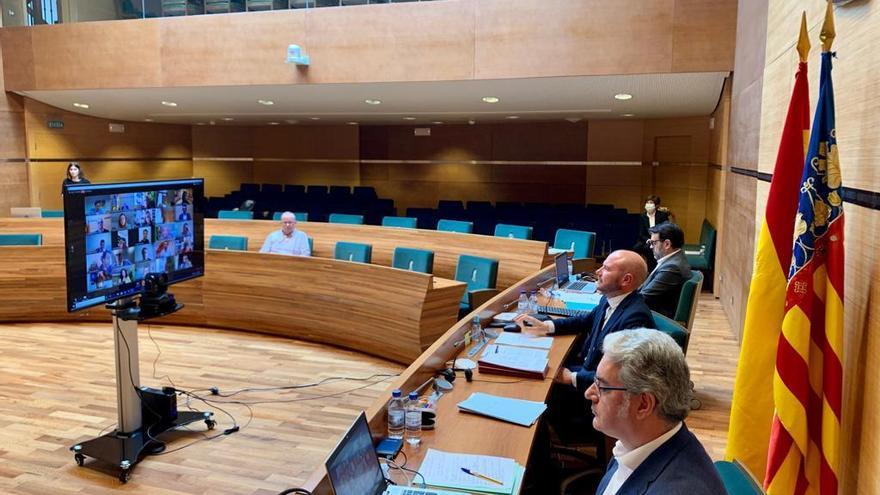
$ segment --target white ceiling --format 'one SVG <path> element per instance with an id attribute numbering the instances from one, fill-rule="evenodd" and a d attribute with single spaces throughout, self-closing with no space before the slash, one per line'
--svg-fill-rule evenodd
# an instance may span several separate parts
<path id="1" fill-rule="evenodd" d="M 351 122 L 362 124 L 411 124 L 485 122 L 511 122 L 510 116 L 518 117 L 517 121 L 543 121 L 584 119 L 657 118 L 707 116 L 713 112 L 721 93 L 726 72 L 702 73 L 530 78 L 525 79 L 337 84 L 293 84 L 289 85 L 26 91 L 21 94 L 59 108 L 87 115 L 122 121 L 142 121 L 146 119 L 161 123 L 194 124 L 233 124 L 264 125 L 274 121 L 280 124 L 335 124 Z M 634 97 L 627 101 L 615 100 L 614 94 L 630 93 Z M 498 103 L 491 104 L 481 101 L 486 95 L 501 98 Z M 365 99 L 382 100 L 380 105 L 366 105 Z M 74 107 L 74 102 L 89 104 L 88 110 Z M 268 106 L 257 103 L 260 99 L 274 101 L 274 105 Z M 163 106 L 162 101 L 176 101 L 177 107 Z"/>

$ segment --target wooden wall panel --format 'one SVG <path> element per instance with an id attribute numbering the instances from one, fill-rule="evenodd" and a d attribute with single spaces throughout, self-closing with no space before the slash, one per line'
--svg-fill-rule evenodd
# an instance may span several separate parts
<path id="1" fill-rule="evenodd" d="M 735 0 L 623 0 L 618 2 L 550 0 L 487 0 L 483 1 L 451 0 L 442 2 L 407 3 L 327 9 L 289 10 L 273 12 L 65 24 L 3 30 L 0 41 L 15 58 L 6 65 L 15 69 L 6 76 L 10 90 L 195 86 L 491 79 L 598 74 L 634 74 L 731 70 Z M 301 44 L 313 59 L 307 71 L 282 63 L 289 43 Z"/>
<path id="2" fill-rule="evenodd" d="M 591 120 L 588 124 L 588 139 L 589 147 L 587 153 L 587 160 L 592 161 L 643 161 L 642 144 L 644 137 L 644 120 Z"/>
<path id="3" fill-rule="evenodd" d="M 240 161 L 226 161 L 193 159 L 192 176 L 205 178 L 205 195 L 209 197 L 223 196 L 231 191 L 238 190 L 241 183 L 254 183 L 254 164 L 252 160 Z"/>
<path id="4" fill-rule="evenodd" d="M 3 65 L 0 63 L 0 217 L 9 215 L 11 206 L 28 206 L 30 202 L 27 173 L 24 118 L 22 97 L 11 93 L 6 93 L 3 81 Z M 0 60 L 3 60 L 2 48 L 0 50 Z"/>

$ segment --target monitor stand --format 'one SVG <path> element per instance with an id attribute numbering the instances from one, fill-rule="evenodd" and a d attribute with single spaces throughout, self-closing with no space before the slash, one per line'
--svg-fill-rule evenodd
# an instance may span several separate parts
<path id="1" fill-rule="evenodd" d="M 78 465 L 83 467 L 86 456 L 120 467 L 119 480 L 125 484 L 131 477 L 131 471 L 144 455 L 161 453 L 165 448 L 165 444 L 155 438 L 163 432 L 202 420 L 210 431 L 215 425 L 212 412 L 179 411 L 176 419 L 143 425 L 141 395 L 139 380 L 139 361 L 137 328 L 138 322 L 148 318 L 141 315 L 133 300 L 129 298 L 107 305 L 111 311 L 115 347 L 118 420 L 115 431 L 75 445 L 70 448 Z M 181 309 L 184 305 L 177 305 L 169 314 Z"/>

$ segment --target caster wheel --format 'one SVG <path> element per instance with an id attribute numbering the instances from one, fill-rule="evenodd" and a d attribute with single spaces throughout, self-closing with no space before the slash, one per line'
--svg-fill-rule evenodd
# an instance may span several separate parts
<path id="1" fill-rule="evenodd" d="M 216 425 L 216 421 L 215 421 L 211 419 L 206 419 L 205 422 L 206 425 L 209 431 L 214 429 Z"/>
<path id="2" fill-rule="evenodd" d="M 691 409 L 693 410 L 697 410 L 701 409 L 702 405 L 702 402 L 698 399 L 694 398 L 691 402 Z"/>
<path id="3" fill-rule="evenodd" d="M 120 482 L 124 484 L 128 482 L 131 478 L 131 471 L 129 470 L 124 470 L 120 472 L 119 477 Z"/>
<path id="4" fill-rule="evenodd" d="M 83 467 L 85 458 L 83 454 L 78 453 L 74 455 L 75 460 L 78 466 Z"/>

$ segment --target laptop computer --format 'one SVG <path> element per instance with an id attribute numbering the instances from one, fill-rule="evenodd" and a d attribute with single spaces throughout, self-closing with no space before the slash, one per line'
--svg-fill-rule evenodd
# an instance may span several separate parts
<path id="1" fill-rule="evenodd" d="M 462 495 L 447 491 L 390 485 L 385 478 L 375 451 L 365 413 L 362 411 L 326 461 L 325 464 L 329 479 L 335 495 Z"/>
<path id="2" fill-rule="evenodd" d="M 566 251 L 556 255 L 554 261 L 556 273 L 556 284 L 558 288 L 565 290 L 592 293 L 596 292 L 596 283 L 591 281 L 581 280 L 571 281 Z"/>

